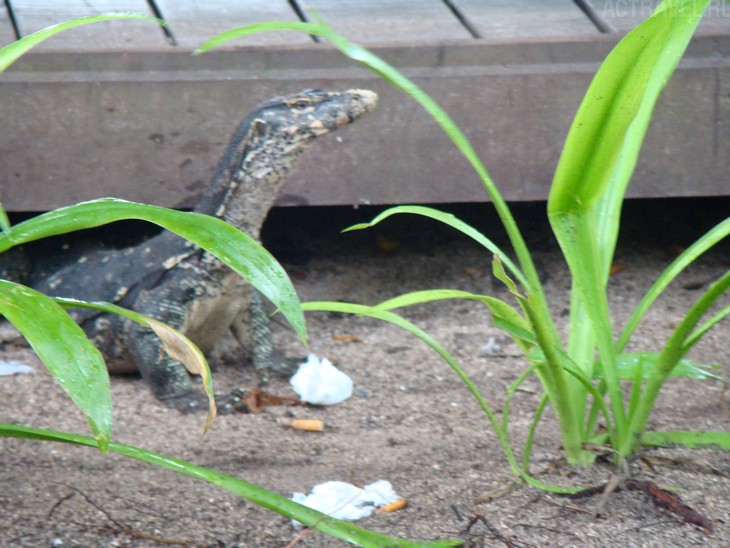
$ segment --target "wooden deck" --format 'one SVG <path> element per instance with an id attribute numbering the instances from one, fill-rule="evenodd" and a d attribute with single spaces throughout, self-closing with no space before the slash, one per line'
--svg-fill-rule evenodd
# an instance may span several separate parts
<path id="1" fill-rule="evenodd" d="M 119 21 L 83 26 L 54 37 L 0 75 L 3 132 L 0 139 L 0 199 L 10 211 L 36 211 L 106 195 L 178 207 L 190 206 L 212 174 L 217 159 L 238 120 L 257 103 L 272 96 L 309 87 L 331 88 L 366 87 L 380 92 L 382 102 L 376 114 L 317 145 L 285 187 L 281 205 L 478 201 L 487 199 L 471 169 L 417 106 L 310 35 L 283 32 L 252 36 L 223 50 L 192 57 L 189 52 L 216 33 L 256 21 L 302 19 L 304 6 L 316 9 L 320 16 L 349 38 L 364 44 L 406 72 L 441 103 L 469 135 L 508 200 L 545 200 L 566 130 L 594 71 L 619 37 L 649 15 L 653 2 L 644 0 L 280 0 L 212 1 L 158 0 L 10 0 L 0 7 L 0 40 L 2 44 L 68 18 L 112 11 L 158 14 L 169 23 L 167 32 L 145 21 Z M 686 57 L 662 98 L 629 193 L 633 197 L 730 195 L 730 4 L 715 0 L 704 19 Z"/>

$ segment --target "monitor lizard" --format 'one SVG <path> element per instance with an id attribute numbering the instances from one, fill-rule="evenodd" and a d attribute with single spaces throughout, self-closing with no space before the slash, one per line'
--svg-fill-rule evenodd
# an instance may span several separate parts
<path id="1" fill-rule="evenodd" d="M 158 319 L 181 331 L 197 344 L 204 353 L 209 352 L 217 340 L 230 329 L 241 344 L 251 349 L 254 365 L 264 380 L 274 361 L 274 351 L 268 324 L 258 293 L 240 277 L 213 256 L 170 232 L 164 232 L 136 245 L 118 250 L 98 250 L 87 254 L 32 285 L 48 295 L 114 303 Z M 351 90 L 340 92 L 306 90 L 299 93 L 272 99 L 258 106 L 240 123 L 219 163 L 213 179 L 193 211 L 219 217 L 258 240 L 261 227 L 289 173 L 303 152 L 316 138 L 355 121 L 375 108 L 378 95 L 368 90 Z M 139 371 L 157 398 L 166 405 L 184 411 L 197 410 L 205 401 L 201 389 L 195 386 L 184 367 L 163 353 L 160 342 L 151 330 L 123 317 L 80 308 L 71 314 L 102 352 L 112 373 Z"/>

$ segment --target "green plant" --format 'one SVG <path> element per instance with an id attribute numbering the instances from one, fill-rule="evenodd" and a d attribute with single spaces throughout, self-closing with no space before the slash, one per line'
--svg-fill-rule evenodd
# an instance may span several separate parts
<path id="1" fill-rule="evenodd" d="M 0 252 L 29 241 L 129 218 L 144 219 L 172 230 L 223 258 L 275 302 L 304 339 L 303 310 L 329 310 L 372 316 L 399 325 L 430 345 L 458 373 L 491 421 L 514 472 L 533 485 L 560 492 L 575 491 L 544 484 L 528 475 L 528 464 L 534 430 L 548 401 L 554 408 L 561 426 L 566 455 L 572 463 L 590 464 L 594 455 L 583 448 L 584 442 L 609 442 L 620 456 L 630 456 L 639 445 L 684 444 L 689 447 L 711 444 L 730 449 L 729 433 L 645 432 L 646 419 L 659 389 L 670 374 L 706 378 L 712 374 L 682 357 L 705 333 L 730 313 L 728 305 L 699 325 L 702 317 L 728 288 L 730 273 L 723 276 L 700 297 L 659 353 L 626 353 L 623 349 L 649 306 L 683 269 L 730 232 L 730 219 L 715 227 L 675 260 L 647 293 L 615 342 L 610 334 L 605 288 L 617 234 L 621 204 L 656 97 L 678 62 L 707 3 L 690 0 L 664 0 L 653 17 L 624 38 L 600 69 L 575 120 L 562 156 L 548 206 L 550 220 L 564 250 L 574 279 L 569 341 L 565 346 L 557 335 L 533 261 L 509 209 L 470 144 L 448 115 L 422 90 L 381 59 L 339 35 L 322 23 L 263 23 L 223 33 L 200 48 L 202 52 L 228 40 L 256 32 L 287 29 L 320 35 L 415 99 L 437 121 L 479 174 L 504 224 L 517 257 L 516 262 L 482 234 L 451 215 L 429 208 L 410 206 L 391 208 L 360 229 L 376 224 L 392 215 L 405 213 L 434 218 L 474 239 L 494 255 L 494 274 L 507 285 L 518 307 L 493 297 L 452 290 L 432 290 L 403 295 L 375 306 L 324 302 L 299 304 L 287 278 L 269 255 L 246 236 L 214 218 L 106 199 L 64 208 L 13 226 L 0 207 Z M 152 320 L 107 304 L 51 299 L 21 285 L 0 280 L 0 311 L 18 326 L 56 377 L 88 416 L 95 438 L 13 425 L 0 424 L 0 435 L 86 445 L 108 450 L 209 481 L 279 513 L 334 536 L 366 546 L 453 546 L 463 544 L 460 540 L 420 543 L 380 535 L 330 518 L 242 480 L 175 459 L 108 441 L 111 429 L 109 382 L 101 357 L 62 308 L 72 306 L 91 306 L 122 314 L 165 331 Z M 401 307 L 450 298 L 478 300 L 488 308 L 495 324 L 509 334 L 525 354 L 530 365 L 508 390 L 501 422 L 461 367 L 437 341 L 392 310 Z M 511 398 L 523 381 L 536 373 L 545 389 L 519 463 L 506 432 Z M 113 14 L 64 23 L 0 50 L 0 70 L 5 68 L 37 42 L 63 29 L 108 18 L 145 17 Z M 193 350 L 193 367 L 208 368 L 200 355 L 174 332 L 166 332 Z M 627 407 L 619 388 L 621 381 L 633 384 Z M 609 428 L 605 435 L 596 430 L 600 416 Z M 234 253 L 230 246 L 240 246 L 243 251 Z"/>
<path id="2" fill-rule="evenodd" d="M 646 424 L 658 391 L 669 376 L 710 377 L 703 367 L 684 359 L 686 353 L 707 331 L 730 314 L 730 306 L 723 307 L 700 325 L 700 321 L 730 286 L 730 271 L 721 277 L 693 305 L 660 352 L 625 353 L 626 344 L 649 307 L 680 272 L 730 232 L 730 219 L 720 223 L 687 249 L 656 279 L 615 341 L 612 333 L 606 287 L 617 237 L 622 203 L 657 97 L 672 74 L 710 0 L 664 0 L 651 17 L 625 36 L 605 60 L 588 90 L 571 127 L 555 175 L 548 202 L 548 218 L 573 276 L 568 342 L 560 340 L 530 253 L 507 205 L 469 141 L 445 111 L 418 86 L 376 55 L 343 37 L 315 17 L 315 23 L 261 23 L 222 33 L 199 48 L 201 53 L 232 39 L 269 30 L 294 30 L 324 37 L 345 55 L 357 61 L 414 99 L 433 117 L 478 173 L 511 241 L 517 261 L 513 261 L 487 237 L 451 215 L 426 207 L 404 206 L 389 209 L 368 223 L 355 226 L 347 230 L 370 227 L 395 214 L 418 214 L 443 222 L 475 240 L 493 254 L 493 274 L 505 284 L 518 306 L 493 297 L 449 290 L 425 291 L 404 295 L 375 306 L 326 302 L 304 303 L 304 311 L 335 311 L 376 317 L 403 327 L 430 345 L 460 376 L 487 415 L 500 440 L 513 471 L 530 483 L 558 491 L 571 491 L 541 484 L 527 473 L 535 427 L 547 402 L 553 407 L 560 426 L 565 454 L 570 463 L 590 465 L 596 456 L 585 448 L 587 444 L 609 444 L 620 460 L 632 455 L 642 443 L 655 444 L 660 439 L 669 444 L 695 446 L 705 443 L 730 449 L 730 433 L 645 432 Z M 446 298 L 480 300 L 489 310 L 495 325 L 511 336 L 525 355 L 530 366 L 509 389 L 501 422 L 458 363 L 430 336 L 392 310 Z M 506 426 L 511 398 L 518 386 L 534 373 L 545 390 L 519 464 L 509 441 Z M 630 385 L 629 398 L 623 397 L 622 384 Z M 606 430 L 598 429 L 601 418 Z"/>

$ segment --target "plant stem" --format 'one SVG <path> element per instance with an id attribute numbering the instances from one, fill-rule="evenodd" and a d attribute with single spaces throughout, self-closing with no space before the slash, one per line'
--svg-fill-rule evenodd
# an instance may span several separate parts
<path id="1" fill-rule="evenodd" d="M 542 380 L 557 416 L 563 440 L 564 452 L 569 463 L 584 465 L 587 461 L 582 448 L 581 421 L 577 420 L 570 398 L 570 390 L 563 367 L 561 358 L 556 349 L 557 334 L 554 339 L 551 327 L 554 329 L 552 322 L 541 317 L 545 312 L 539 306 L 534 309 L 526 305 L 524 309 L 532 325 L 540 347 L 543 351 L 547 364 L 547 368 L 539 368 L 540 372 L 547 369 L 549 381 Z M 534 296 L 530 295 L 529 301 L 531 305 Z M 543 373 L 541 380 L 545 377 Z"/>

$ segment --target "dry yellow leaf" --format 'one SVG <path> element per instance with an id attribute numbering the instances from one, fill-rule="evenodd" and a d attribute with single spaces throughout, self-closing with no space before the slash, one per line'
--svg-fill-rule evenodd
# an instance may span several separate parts
<path id="1" fill-rule="evenodd" d="M 159 338 L 169 356 L 178 361 L 191 373 L 202 377 L 204 390 L 209 399 L 209 408 L 204 429 L 204 435 L 208 432 L 217 413 L 217 409 L 213 393 L 211 373 L 203 354 L 193 342 L 180 332 L 161 322 L 147 318 L 147 323 Z"/>

